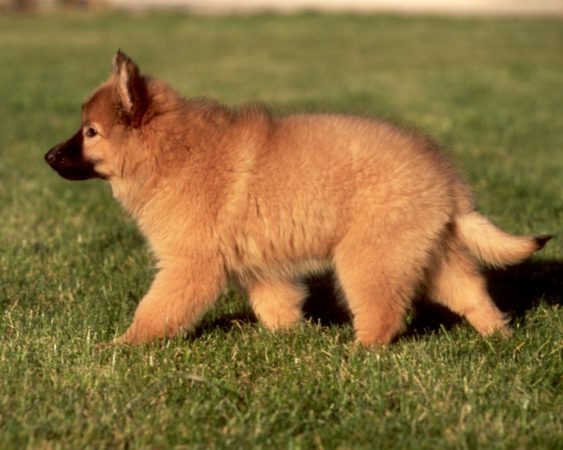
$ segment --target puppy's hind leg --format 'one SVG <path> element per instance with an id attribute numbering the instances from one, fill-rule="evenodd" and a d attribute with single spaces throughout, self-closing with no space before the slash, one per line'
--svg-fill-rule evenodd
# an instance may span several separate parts
<path id="1" fill-rule="evenodd" d="M 388 345 L 404 328 L 404 318 L 422 274 L 424 251 L 416 254 L 409 250 L 409 242 L 403 242 L 399 239 L 377 239 L 373 241 L 365 241 L 360 234 L 360 240 L 349 239 L 342 242 L 336 249 L 334 261 L 339 282 L 352 313 L 357 342 L 367 347 Z"/>
<path id="2" fill-rule="evenodd" d="M 429 270 L 426 285 L 427 293 L 430 298 L 466 318 L 469 322 L 481 335 L 485 336 L 495 333 L 499 333 L 504 336 L 509 336 L 511 332 L 504 315 L 496 306 L 487 292 L 485 281 L 473 259 L 460 244 L 453 240 L 446 243 L 444 248 L 435 258 Z"/>
<path id="3" fill-rule="evenodd" d="M 287 329 L 292 327 L 301 319 L 302 315 L 301 307 L 307 293 L 306 288 L 295 281 L 280 279 L 269 279 L 265 280 L 254 281 L 248 288 L 249 301 L 257 317 L 262 324 L 271 330 Z"/>
<path id="4" fill-rule="evenodd" d="M 225 277 L 221 269 L 205 263 L 205 259 L 186 258 L 181 260 L 176 260 L 168 266 L 164 267 L 156 276 L 148 292 L 138 305 L 133 322 L 121 338 L 117 338 L 116 343 L 139 344 L 161 338 L 174 336 L 183 330 L 191 329 L 204 311 L 214 303 L 225 281 Z"/>

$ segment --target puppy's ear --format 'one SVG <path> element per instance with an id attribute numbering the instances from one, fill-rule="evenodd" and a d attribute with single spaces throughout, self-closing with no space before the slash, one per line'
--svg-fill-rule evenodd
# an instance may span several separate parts
<path id="1" fill-rule="evenodd" d="M 113 74 L 116 79 L 116 87 L 117 93 L 125 118 L 134 126 L 140 126 L 148 102 L 148 97 L 145 79 L 141 75 L 138 66 L 124 53 L 119 49 L 113 59 Z"/>

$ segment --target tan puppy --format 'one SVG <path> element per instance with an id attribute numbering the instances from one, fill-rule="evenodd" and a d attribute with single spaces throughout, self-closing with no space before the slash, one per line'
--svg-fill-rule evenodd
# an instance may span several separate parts
<path id="1" fill-rule="evenodd" d="M 505 318 L 490 299 L 476 261 L 491 265 L 515 264 L 543 246 L 550 236 L 519 237 L 504 233 L 476 211 L 470 191 L 449 159 L 427 138 L 387 123 L 363 118 L 332 115 L 296 115 L 276 119 L 257 106 L 232 109 L 209 100 L 183 98 L 165 83 L 140 74 L 137 66 L 120 51 L 114 58 L 113 72 L 82 107 L 82 128 L 69 140 L 51 149 L 45 158 L 65 179 L 107 178 L 115 196 L 135 218 L 157 257 L 159 271 L 150 289 L 139 305 L 132 324 L 119 341 L 136 344 L 168 336 L 193 327 L 204 311 L 212 305 L 228 279 L 235 280 L 246 292 L 259 321 L 272 330 L 289 328 L 299 320 L 306 290 L 301 282 L 303 275 L 333 269 L 352 313 L 357 340 L 365 346 L 388 344 L 400 331 L 416 290 L 422 290 L 431 298 L 465 317 L 483 335 L 509 332 Z"/>

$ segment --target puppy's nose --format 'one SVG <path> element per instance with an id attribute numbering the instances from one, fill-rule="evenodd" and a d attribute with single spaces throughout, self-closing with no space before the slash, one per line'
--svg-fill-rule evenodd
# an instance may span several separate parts
<path id="1" fill-rule="evenodd" d="M 46 153 L 44 158 L 46 162 L 50 164 L 54 162 L 55 161 L 57 157 L 56 153 L 56 149 L 51 149 Z"/>

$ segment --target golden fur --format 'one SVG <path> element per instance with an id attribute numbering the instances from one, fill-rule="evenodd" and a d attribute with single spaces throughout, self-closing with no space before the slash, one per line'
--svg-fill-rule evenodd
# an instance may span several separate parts
<path id="1" fill-rule="evenodd" d="M 234 110 L 208 100 L 182 98 L 164 82 L 141 76 L 136 65 L 122 53 L 117 53 L 112 75 L 83 106 L 83 128 L 94 127 L 96 136 L 83 138 L 83 156 L 110 184 L 115 196 L 134 217 L 158 260 L 159 271 L 151 287 L 138 306 L 133 322 L 118 342 L 137 344 L 191 329 L 207 308 L 211 307 L 227 280 L 234 280 L 244 289 L 259 320 L 270 329 L 287 329 L 299 321 L 306 290 L 301 278 L 310 273 L 333 269 L 351 311 L 358 342 L 366 346 L 386 345 L 401 331 L 405 314 L 417 290 L 425 291 L 431 298 L 465 317 L 481 334 L 510 333 L 506 321 L 487 293 L 476 261 L 497 265 L 518 262 L 543 246 L 548 237 L 514 237 L 501 231 L 476 212 L 470 191 L 453 165 L 433 143 L 420 135 L 379 120 L 335 115 L 295 115 L 275 119 L 263 108 L 249 107 Z"/>

